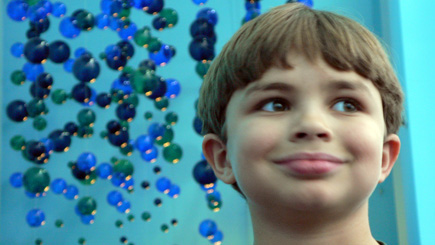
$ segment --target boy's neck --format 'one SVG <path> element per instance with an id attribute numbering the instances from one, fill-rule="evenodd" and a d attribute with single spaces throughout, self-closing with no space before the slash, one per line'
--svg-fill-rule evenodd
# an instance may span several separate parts
<path id="1" fill-rule="evenodd" d="M 356 210 L 345 213 L 341 212 L 325 214 L 321 212 L 315 213 L 311 212 L 305 213 L 299 211 L 295 212 L 274 209 L 272 212 L 271 209 L 265 210 L 257 210 L 250 205 L 250 209 L 254 232 L 254 245 L 263 245 L 286 244 L 298 245 L 300 244 L 307 245 L 330 244 L 349 244 L 374 245 L 378 244 L 371 234 L 368 217 L 368 204 L 366 203 Z"/>

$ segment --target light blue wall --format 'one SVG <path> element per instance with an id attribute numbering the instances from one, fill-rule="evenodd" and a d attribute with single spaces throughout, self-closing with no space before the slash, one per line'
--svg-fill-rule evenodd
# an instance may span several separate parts
<path id="1" fill-rule="evenodd" d="M 7 104 L 14 99 L 30 100 L 28 83 L 18 87 L 9 82 L 10 73 L 22 67 L 26 60 L 13 58 L 9 51 L 10 46 L 17 41 L 24 42 L 28 23 L 14 22 L 5 15 L 7 0 L 1 2 L 0 42 L 2 49 L 0 60 L 1 86 L 1 135 L 0 244 L 32 244 L 36 238 L 42 238 L 45 244 L 76 244 L 79 237 L 85 237 L 89 244 L 117 244 L 123 234 L 134 244 L 210 244 L 198 234 L 198 226 L 201 221 L 208 218 L 215 220 L 224 234 L 224 244 L 252 244 L 252 233 L 245 203 L 230 187 L 217 183 L 223 197 L 223 206 L 221 212 L 213 213 L 206 206 L 204 193 L 192 178 L 192 169 L 195 163 L 201 159 L 201 138 L 193 132 L 192 123 L 195 112 L 193 108 L 201 81 L 194 71 L 195 63 L 188 53 L 188 45 L 191 39 L 188 29 L 200 7 L 193 4 L 190 0 L 176 1 L 166 1 L 166 6 L 178 10 L 180 20 L 175 28 L 152 33 L 177 48 L 177 55 L 166 67 L 158 68 L 157 73 L 165 78 L 177 78 L 183 87 L 180 96 L 172 102 L 168 110 L 178 112 L 180 122 L 174 127 L 175 135 L 174 142 L 183 146 L 184 158 L 176 165 L 169 165 L 161 156 L 155 164 L 144 163 L 136 151 L 130 159 L 135 165 L 135 192 L 131 194 L 123 193 L 124 197 L 132 202 L 132 212 L 137 218 L 132 224 L 105 201 L 106 194 L 115 188 L 107 180 L 98 180 L 94 186 L 82 186 L 71 176 L 67 166 L 68 161 L 75 160 L 81 152 L 92 151 L 97 155 L 98 163 L 107 162 L 113 156 L 121 157 L 119 151 L 98 136 L 107 121 L 114 119 L 114 106 L 106 111 L 99 108 L 93 108 L 98 115 L 93 137 L 89 139 L 74 138 L 71 149 L 66 153 L 54 154 L 45 166 L 53 179 L 64 176 L 68 183 L 79 187 L 81 196 L 92 195 L 98 200 L 98 208 L 95 224 L 88 226 L 82 224 L 74 211 L 75 202 L 49 192 L 43 199 L 30 199 L 25 196 L 22 189 L 13 189 L 7 181 L 12 173 L 25 170 L 32 165 L 9 147 L 9 138 L 21 133 L 27 139 L 39 139 L 46 136 L 51 130 L 63 127 L 66 121 L 76 121 L 76 114 L 82 107 L 70 100 L 60 107 L 47 100 L 50 111 L 46 117 L 49 123 L 48 128 L 41 132 L 32 129 L 32 119 L 20 124 L 12 123 L 7 117 L 5 111 Z M 430 105 L 434 102 L 429 92 L 435 91 L 430 79 L 435 49 L 431 49 L 430 40 L 434 40 L 434 31 L 422 29 L 430 22 L 431 11 L 420 13 L 425 9 L 435 10 L 434 4 L 427 0 L 425 6 L 409 2 L 366 0 L 317 0 L 314 7 L 339 13 L 355 19 L 363 24 L 384 40 L 390 51 L 407 94 L 408 126 L 400 131 L 403 145 L 398 171 L 384 183 L 377 188 L 370 201 L 370 219 L 375 237 L 390 244 L 399 244 L 398 229 L 406 227 L 407 233 L 401 239 L 407 239 L 411 244 L 428 244 L 435 239 L 429 230 L 433 225 L 434 211 L 430 193 L 435 193 L 430 174 L 435 165 L 428 155 L 433 146 L 429 143 L 433 132 L 420 126 L 424 120 L 435 121 Z M 243 0 L 210 0 L 205 6 L 215 8 L 219 15 L 219 22 L 216 28 L 218 39 L 216 46 L 217 52 L 239 27 L 244 13 Z M 67 41 L 73 50 L 79 47 L 85 47 L 97 57 L 107 45 L 116 43 L 119 39 L 113 31 L 95 29 L 88 33 L 82 33 L 79 38 Z M 148 100 L 142 97 L 137 117 L 131 125 L 131 138 L 144 134 L 149 123 L 143 120 L 143 113 L 149 110 L 154 112 L 154 121 L 163 122 L 165 113 L 156 111 Z M 156 192 L 153 183 L 162 175 L 167 176 L 181 187 L 181 196 L 174 200 Z M 61 66 L 46 62 L 46 68 L 55 78 L 54 89 L 61 88 L 69 90 L 76 82 L 72 75 L 64 72 Z M 24 219 L 28 210 L 35 207 L 43 209 L 46 214 L 47 225 L 39 228 L 29 228 Z M 76 1 L 66 1 L 69 16 L 75 9 L 84 8 L 95 14 L 100 13 L 98 0 Z M 118 73 L 104 69 L 92 87 L 99 91 L 107 91 Z M 41 36 L 48 41 L 64 39 L 58 32 L 59 19 L 51 17 L 51 29 Z M 139 27 L 150 25 L 151 17 L 134 9 L 131 17 Z M 136 46 L 136 54 L 128 64 L 134 67 L 148 56 L 147 51 Z M 168 234 L 160 232 L 160 224 L 169 223 L 172 218 L 178 218 L 178 227 L 171 227 Z M 286 1 L 262 0 L 263 12 Z M 150 211 L 153 216 L 151 223 L 144 223 L 139 216 L 145 210 Z M 143 179 L 152 182 L 152 190 L 146 191 L 138 186 Z M 157 209 L 152 203 L 157 196 L 163 199 L 163 205 Z M 156 164 L 162 167 L 162 174 L 157 176 L 151 171 Z M 60 229 L 54 226 L 55 219 L 62 219 L 66 226 Z M 124 228 L 118 230 L 113 223 L 118 219 L 124 220 Z M 397 182 L 403 180 L 403 191 Z M 101 66 L 105 67 L 104 61 L 99 60 Z M 404 194 L 401 200 L 397 192 Z M 402 200 L 405 205 L 396 202 Z M 408 243 L 400 240 L 400 244 Z"/>

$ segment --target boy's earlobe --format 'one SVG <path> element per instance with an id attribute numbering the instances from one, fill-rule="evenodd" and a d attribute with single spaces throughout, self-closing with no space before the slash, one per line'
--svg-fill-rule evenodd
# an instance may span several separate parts
<path id="1" fill-rule="evenodd" d="M 218 136 L 214 134 L 206 134 L 203 139 L 202 147 L 203 153 L 207 161 L 211 166 L 217 178 L 228 184 L 232 184 L 236 182 L 235 179 L 230 162 L 227 159 L 227 151 L 226 146 Z"/>
<path id="2" fill-rule="evenodd" d="M 379 183 L 381 183 L 385 181 L 385 180 L 389 175 L 398 157 L 400 150 L 400 148 L 401 144 L 399 136 L 395 134 L 391 134 L 386 137 L 383 145 L 381 177 L 380 176 Z"/>

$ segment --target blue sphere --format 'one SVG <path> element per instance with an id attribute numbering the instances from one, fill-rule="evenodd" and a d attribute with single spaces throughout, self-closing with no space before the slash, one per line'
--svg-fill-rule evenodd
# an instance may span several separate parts
<path id="1" fill-rule="evenodd" d="M 211 8 L 202 8 L 197 14 L 197 19 L 202 18 L 206 19 L 210 24 L 215 25 L 217 24 L 218 20 L 218 16 L 216 10 Z"/>
<path id="2" fill-rule="evenodd" d="M 164 134 L 166 132 L 166 128 L 165 124 L 159 123 L 153 123 L 149 125 L 148 130 L 148 135 L 154 139 L 161 138 Z"/>
<path id="3" fill-rule="evenodd" d="M 152 146 L 152 148 L 144 152 L 141 152 L 141 158 L 148 162 L 155 162 L 158 156 L 158 150 L 156 146 Z"/>
<path id="4" fill-rule="evenodd" d="M 117 172 L 114 172 L 111 179 L 111 183 L 115 186 L 117 187 L 121 187 L 125 186 L 126 178 L 125 174 Z"/>
<path id="5" fill-rule="evenodd" d="M 287 0 L 287 3 L 291 3 L 298 2 L 303 4 L 307 6 L 308 7 L 312 8 L 313 6 L 313 1 L 311 0 Z"/>
<path id="6" fill-rule="evenodd" d="M 91 215 L 81 215 L 80 218 L 83 224 L 93 224 L 95 219 L 95 215 L 89 214 Z"/>
<path id="7" fill-rule="evenodd" d="M 24 48 L 24 44 L 19 42 L 17 42 L 12 45 L 10 50 L 12 55 L 15 57 L 19 58 L 23 56 Z"/>
<path id="8" fill-rule="evenodd" d="M 73 24 L 73 18 L 69 17 L 64 17 L 61 21 L 59 26 L 59 30 L 62 35 L 67 38 L 74 39 L 72 38 L 77 38 L 81 32 L 81 29 L 80 29 Z"/>
<path id="9" fill-rule="evenodd" d="M 217 224 L 213 221 L 209 219 L 202 221 L 199 228 L 199 231 L 202 236 L 206 238 L 213 235 L 217 232 Z"/>
<path id="10" fill-rule="evenodd" d="M 122 91 L 124 95 L 129 95 L 133 92 L 133 88 L 129 80 L 122 80 L 118 78 L 114 80 L 111 86 L 111 88 L 116 90 L 120 90 Z"/>
<path id="11" fill-rule="evenodd" d="M 134 180 L 135 179 L 131 178 L 130 179 L 125 181 L 124 184 L 125 185 L 121 188 L 128 190 L 132 190 L 134 186 Z"/>
<path id="12" fill-rule="evenodd" d="M 95 17 L 96 26 L 100 29 L 107 29 L 110 23 L 110 16 L 106 14 L 102 13 Z"/>
<path id="13" fill-rule="evenodd" d="M 107 201 L 110 205 L 114 206 L 118 206 L 123 200 L 122 194 L 118 191 L 114 190 L 114 191 L 109 192 L 107 196 Z"/>
<path id="14" fill-rule="evenodd" d="M 138 29 L 137 25 L 135 23 L 131 22 L 126 28 L 121 28 L 118 32 L 119 37 L 124 40 L 129 40 L 133 39 L 133 37 Z"/>
<path id="15" fill-rule="evenodd" d="M 66 193 L 67 189 L 67 184 L 65 180 L 61 178 L 56 178 L 58 179 L 53 180 L 50 186 L 52 191 L 56 194 L 62 194 Z"/>
<path id="16" fill-rule="evenodd" d="M 160 177 L 156 182 L 156 186 L 157 190 L 161 192 L 166 194 L 170 189 L 172 184 L 170 180 L 169 179 L 165 177 Z"/>
<path id="17" fill-rule="evenodd" d="M 71 200 L 79 198 L 78 197 L 79 191 L 77 187 L 73 185 L 69 185 L 66 187 L 66 191 L 64 191 L 64 195 L 67 199 Z"/>
<path id="18" fill-rule="evenodd" d="M 50 154 L 52 153 L 54 148 L 54 144 L 52 140 L 48 138 L 43 138 L 39 140 L 41 141 L 39 142 L 42 142 L 45 146 L 46 150 L 46 154 Z"/>
<path id="19" fill-rule="evenodd" d="M 135 140 L 134 145 L 138 151 L 139 150 L 140 152 L 144 152 L 151 149 L 153 146 L 154 140 L 151 136 L 147 135 L 141 135 Z"/>
<path id="20" fill-rule="evenodd" d="M 10 176 L 9 181 L 10 183 L 13 187 L 18 188 L 22 186 L 23 184 L 23 180 L 22 182 L 23 176 L 23 174 L 19 172 L 15 172 L 17 173 L 14 173 Z"/>
<path id="21" fill-rule="evenodd" d="M 194 4 L 195 3 L 197 5 L 202 5 L 206 3 L 207 3 L 208 0 L 192 0 Z"/>
<path id="22" fill-rule="evenodd" d="M 102 0 L 100 3 L 100 7 L 103 13 L 108 15 L 112 16 L 121 12 L 123 8 L 122 3 L 122 1 L 104 0 Z"/>
<path id="23" fill-rule="evenodd" d="M 67 9 L 66 11 L 66 5 L 64 3 L 60 2 L 55 2 L 53 5 L 53 10 L 52 12 L 53 16 L 58 17 L 63 17 L 66 13 Z"/>
<path id="24" fill-rule="evenodd" d="M 38 2 L 37 4 L 30 6 L 27 12 L 27 16 L 31 22 L 38 22 L 43 21 L 43 19 L 47 18 L 48 14 L 50 14 L 51 9 L 47 9 L 46 6 L 44 6 L 43 2 Z"/>
<path id="25" fill-rule="evenodd" d="M 134 7 L 140 10 L 144 10 L 146 7 L 150 6 L 153 0 L 132 0 L 133 2 L 133 7 Z"/>
<path id="26" fill-rule="evenodd" d="M 149 52 L 149 59 L 153 60 L 155 64 L 161 66 L 165 66 L 171 60 L 172 54 L 170 45 L 162 44 L 160 50 L 156 53 L 153 52 Z"/>
<path id="27" fill-rule="evenodd" d="M 13 0 L 9 2 L 7 6 L 7 13 L 9 17 L 13 20 L 17 21 L 21 21 L 25 20 L 27 16 L 27 12 L 29 8 L 29 7 L 28 3 L 23 0 Z"/>
<path id="28" fill-rule="evenodd" d="M 172 99 L 176 98 L 179 95 L 181 88 L 180 84 L 178 80 L 171 78 L 169 78 L 165 80 L 165 81 L 167 85 L 167 90 L 165 94 L 165 97 Z"/>
<path id="29" fill-rule="evenodd" d="M 78 169 L 85 172 L 89 172 L 94 170 L 96 165 L 97 160 L 95 155 L 94 154 L 89 152 L 85 152 L 85 153 L 80 154 L 77 161 L 77 165 Z"/>
<path id="30" fill-rule="evenodd" d="M 223 237 L 223 233 L 221 231 L 217 230 L 213 235 L 213 238 L 209 241 L 214 244 L 218 244 L 222 243 Z"/>
<path id="31" fill-rule="evenodd" d="M 29 211 L 26 216 L 27 223 L 32 227 L 38 227 L 45 224 L 45 215 L 43 211 L 39 209 L 33 209 Z"/>
<path id="32" fill-rule="evenodd" d="M 65 71 L 69 72 L 70 74 L 72 71 L 75 60 L 71 58 L 67 60 L 66 60 L 63 66 Z"/>
<path id="33" fill-rule="evenodd" d="M 24 64 L 23 69 L 22 69 L 26 76 L 26 79 L 31 81 L 35 81 L 38 76 L 45 71 L 43 65 L 39 64 L 33 64 L 30 62 L 28 62 Z"/>
<path id="34" fill-rule="evenodd" d="M 179 196 L 180 192 L 181 191 L 179 186 L 177 185 L 171 185 L 169 192 L 166 194 L 172 198 L 175 198 Z"/>
<path id="35" fill-rule="evenodd" d="M 112 176 L 113 170 L 113 166 L 108 163 L 101 163 L 103 164 L 99 164 L 96 171 L 97 174 L 100 178 L 107 179 Z"/>
<path id="36" fill-rule="evenodd" d="M 122 53 L 122 51 L 120 47 L 112 44 L 112 45 L 107 46 L 105 49 L 106 59 L 114 60 L 115 59 L 119 59 L 121 57 Z"/>
<path id="37" fill-rule="evenodd" d="M 116 207 L 119 212 L 124 213 L 128 213 L 130 212 L 131 204 L 129 201 L 125 200 L 124 200 Z"/>

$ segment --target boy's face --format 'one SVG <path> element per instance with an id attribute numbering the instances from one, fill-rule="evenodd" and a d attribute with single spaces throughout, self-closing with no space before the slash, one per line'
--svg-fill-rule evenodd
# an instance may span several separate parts
<path id="1" fill-rule="evenodd" d="M 312 64 L 301 55 L 288 55 L 294 69 L 284 69 L 273 67 L 266 71 L 262 78 L 251 83 L 243 89 L 235 91 L 226 110 L 228 140 L 226 146 L 214 135 L 206 135 L 203 144 L 204 153 L 219 178 L 230 185 L 236 181 L 251 207 L 284 207 L 302 211 L 352 207 L 360 206 L 364 204 L 378 183 L 383 181 L 389 174 L 400 150 L 400 142 L 397 135 L 389 135 L 384 139 L 385 128 L 380 94 L 372 82 L 351 71 L 343 72 L 333 69 L 322 60 Z"/>

